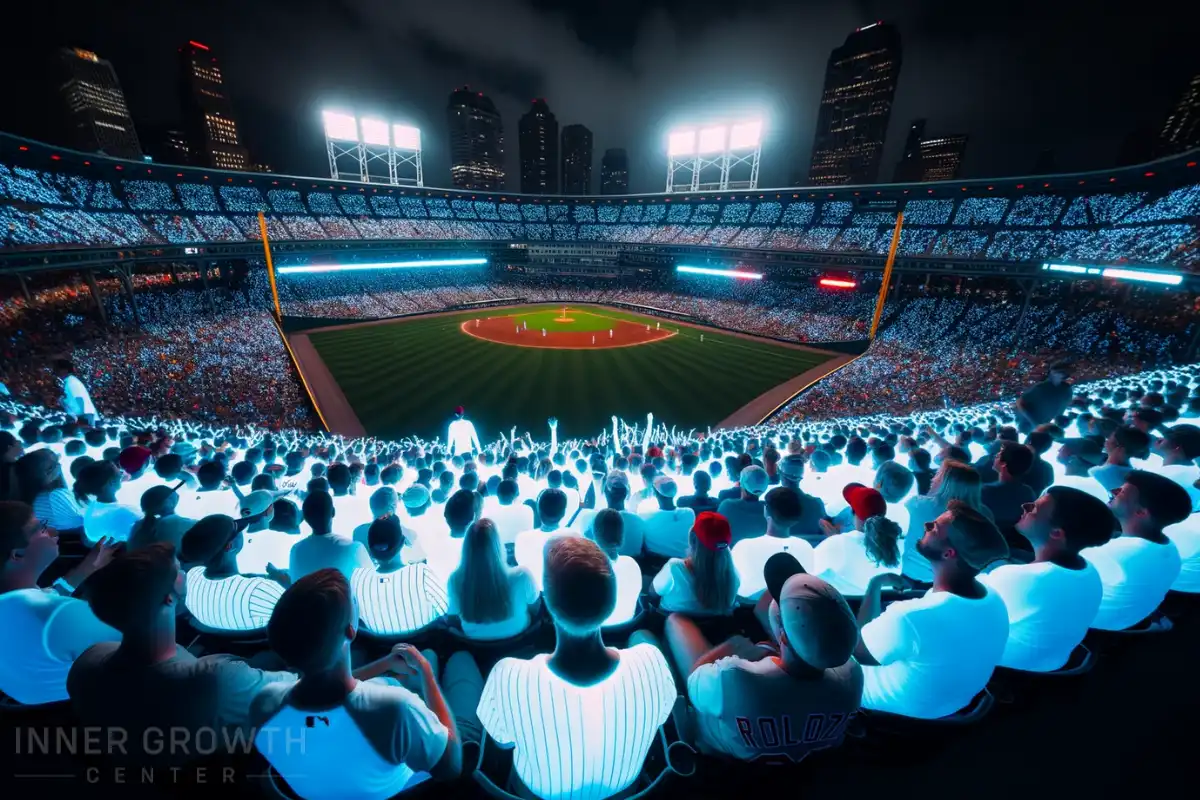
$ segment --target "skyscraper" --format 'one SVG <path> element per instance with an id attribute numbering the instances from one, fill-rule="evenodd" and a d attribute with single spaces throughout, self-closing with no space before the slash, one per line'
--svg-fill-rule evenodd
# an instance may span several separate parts
<path id="1" fill-rule="evenodd" d="M 119 82 L 112 64 L 90 51 L 77 48 L 62 48 L 58 52 L 63 79 L 59 86 L 73 145 L 82 151 L 99 151 L 111 156 L 138 159 L 142 157 L 141 146 Z"/>
<path id="2" fill-rule="evenodd" d="M 893 181 L 904 183 L 920 181 L 922 172 L 921 153 L 921 142 L 924 136 L 926 120 L 922 119 L 915 119 L 910 125 L 901 159 L 897 164 L 894 172 Z"/>
<path id="3" fill-rule="evenodd" d="M 230 100 L 226 94 L 221 70 L 209 47 L 196 41 L 189 41 L 179 49 L 180 61 L 179 79 L 184 125 L 192 164 L 230 170 L 248 170 L 250 165 L 249 153 L 243 144 Z"/>
<path id="4" fill-rule="evenodd" d="M 877 180 L 878 168 L 901 64 L 901 44 L 898 30 L 890 24 L 877 22 L 858 29 L 848 36 L 844 44 L 833 51 L 829 59 L 819 112 L 809 172 L 809 182 L 813 184 L 830 184 L 871 183 Z"/>
<path id="5" fill-rule="evenodd" d="M 185 165 L 192 163 L 189 144 L 185 132 L 176 125 L 156 125 L 147 127 L 144 131 L 147 143 L 146 147 L 147 153 L 153 157 L 154 161 L 163 163 Z"/>
<path id="6" fill-rule="evenodd" d="M 628 193 L 628 158 L 625 150 L 620 148 L 612 148 L 606 150 L 602 159 L 601 170 L 601 194 L 608 195 Z"/>
<path id="7" fill-rule="evenodd" d="M 559 124 L 543 98 L 533 100 L 531 109 L 521 117 L 519 124 L 519 143 L 521 166 L 521 192 L 558 194 L 558 178 Z"/>
<path id="8" fill-rule="evenodd" d="M 1164 155 L 1182 152 L 1200 146 L 1200 74 L 1196 74 L 1189 83 L 1175 108 L 1168 117 L 1159 135 L 1159 153 Z"/>
<path id="9" fill-rule="evenodd" d="M 451 166 L 451 178 L 454 187 L 462 189 L 491 190 L 503 190 L 505 186 L 503 128 L 500 115 L 491 100 L 481 92 L 473 92 L 466 86 L 451 93 L 447 111 L 449 126 Z"/>
<path id="10" fill-rule="evenodd" d="M 964 134 L 957 134 L 924 139 L 920 143 L 921 160 L 921 181 L 926 182 L 930 181 L 951 180 L 957 178 L 968 140 L 968 136 Z"/>
<path id="11" fill-rule="evenodd" d="M 561 146 L 561 165 L 562 193 L 572 195 L 587 195 L 591 193 L 591 184 L 593 149 L 593 136 L 591 131 L 582 124 L 567 125 L 562 129 Z"/>

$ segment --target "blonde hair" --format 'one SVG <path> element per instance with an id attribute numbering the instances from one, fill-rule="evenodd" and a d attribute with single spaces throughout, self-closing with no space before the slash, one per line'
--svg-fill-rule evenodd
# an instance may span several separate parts
<path id="1" fill-rule="evenodd" d="M 506 620 L 512 612 L 512 599 L 510 587 L 510 573 L 505 560 L 503 548 L 494 523 L 488 518 L 476 520 L 467 530 L 462 541 L 462 559 L 459 567 L 451 576 L 449 589 L 457 595 L 459 614 L 464 621 L 475 623 L 496 622 Z"/>
<path id="2" fill-rule="evenodd" d="M 723 546 L 711 551 L 700 542 L 692 532 L 689 536 L 689 554 L 684 563 L 692 574 L 694 591 L 697 600 L 704 609 L 714 613 L 725 614 L 732 608 L 740 582 L 729 547 Z"/>
<path id="3" fill-rule="evenodd" d="M 972 466 L 957 460 L 949 459 L 944 461 L 931 483 L 930 497 L 936 500 L 940 509 L 946 510 L 951 501 L 958 501 L 982 513 L 991 520 L 992 514 L 983 505 L 981 492 L 982 482 L 981 476 Z"/>

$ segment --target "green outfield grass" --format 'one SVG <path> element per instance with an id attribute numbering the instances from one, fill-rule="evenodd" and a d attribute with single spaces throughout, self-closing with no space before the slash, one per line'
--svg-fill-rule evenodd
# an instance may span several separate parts
<path id="1" fill-rule="evenodd" d="M 708 331 L 702 344 L 699 331 L 645 315 L 581 306 L 572 323 L 554 323 L 562 307 L 540 305 L 521 309 L 483 310 L 334 331 L 311 331 L 309 337 L 369 434 L 383 437 L 443 435 L 454 406 L 465 405 L 482 438 L 489 440 L 512 425 L 544 438 L 547 417 L 558 417 L 560 438 L 592 436 L 607 426 L 613 413 L 632 421 L 652 411 L 661 422 L 685 429 L 714 425 L 761 394 L 829 359 L 825 355 Z M 623 319 L 680 331 L 677 336 L 639 346 L 598 350 L 562 350 L 513 347 L 472 338 L 461 331 L 460 324 L 467 319 L 514 315 L 531 329 L 606 331 L 612 319 Z"/>

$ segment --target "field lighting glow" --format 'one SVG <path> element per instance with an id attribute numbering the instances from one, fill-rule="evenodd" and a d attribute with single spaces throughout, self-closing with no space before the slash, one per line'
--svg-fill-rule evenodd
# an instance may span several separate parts
<path id="1" fill-rule="evenodd" d="M 310 274 L 355 271 L 434 267 L 471 266 L 487 265 L 487 258 L 463 258 L 461 259 L 441 259 L 417 261 L 406 261 L 352 264 L 335 264 L 280 267 L 276 270 L 280 274 Z"/>
<path id="2" fill-rule="evenodd" d="M 420 130 L 412 126 L 400 124 L 395 124 L 392 126 L 393 136 L 393 146 L 398 149 L 404 150 L 421 151 L 421 143 Z"/>
<path id="3" fill-rule="evenodd" d="M 857 283 L 852 280 L 837 279 L 829 278 L 821 278 L 818 282 L 820 286 L 831 288 L 848 289 L 856 288 Z"/>
<path id="4" fill-rule="evenodd" d="M 363 144 L 386 147 L 390 145 L 389 132 L 389 126 L 385 121 L 377 119 L 364 117 L 360 119 Z"/>
<path id="5" fill-rule="evenodd" d="M 336 141 L 350 141 L 355 142 L 359 141 L 358 124 L 355 115 L 326 110 L 322 112 L 325 134 L 328 139 Z"/>
<path id="6" fill-rule="evenodd" d="M 1043 270 L 1082 275 L 1096 276 L 1100 277 L 1173 286 L 1179 286 L 1183 281 L 1183 275 L 1179 273 L 1149 270 L 1111 267 L 1100 267 L 1049 263 L 1042 266 Z"/>
<path id="7" fill-rule="evenodd" d="M 764 276 L 760 273 L 748 272 L 736 270 L 729 270 L 701 267 L 678 265 L 675 271 L 683 273 L 741 279 L 761 280 Z"/>

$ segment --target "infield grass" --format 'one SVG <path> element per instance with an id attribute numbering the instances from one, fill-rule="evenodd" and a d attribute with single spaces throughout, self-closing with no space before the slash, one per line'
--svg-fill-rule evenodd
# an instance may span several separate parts
<path id="1" fill-rule="evenodd" d="M 428 438 L 443 434 L 454 407 L 463 404 L 485 442 L 516 424 L 519 435 L 528 430 L 537 438 L 545 437 L 547 417 L 558 417 L 560 439 L 594 436 L 611 423 L 613 413 L 631 422 L 653 412 L 657 421 L 684 429 L 712 426 L 766 391 L 830 359 L 826 355 L 709 331 L 702 332 L 667 320 L 604 308 L 570 306 L 574 323 L 554 322 L 563 306 L 538 306 L 474 311 L 331 331 L 309 331 L 309 338 L 370 435 L 393 438 L 414 433 Z M 502 316 L 525 321 L 530 329 L 605 331 L 616 318 L 678 331 L 677 336 L 633 347 L 592 350 L 568 350 L 515 347 L 481 340 L 463 333 L 459 327 L 464 320 Z"/>

